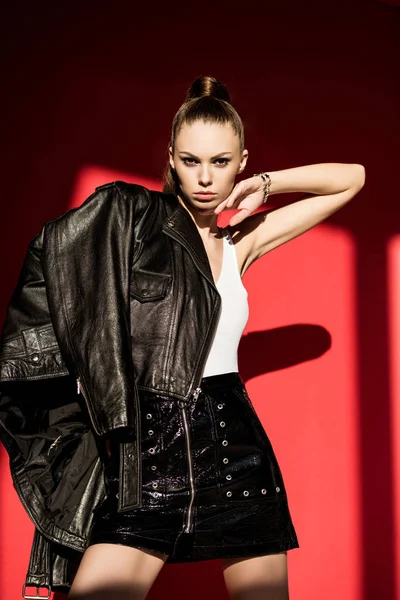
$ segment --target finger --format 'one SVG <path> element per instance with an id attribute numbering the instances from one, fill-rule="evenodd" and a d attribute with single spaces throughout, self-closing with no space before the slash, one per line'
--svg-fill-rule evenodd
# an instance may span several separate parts
<path id="1" fill-rule="evenodd" d="M 242 209 L 232 217 L 229 222 L 229 226 L 234 226 L 238 224 L 248 217 L 251 213 L 252 212 L 247 209 Z"/>
<path id="2" fill-rule="evenodd" d="M 214 209 L 214 214 L 218 214 L 223 211 L 226 207 L 227 200 L 226 200 L 222 202 Z"/>
<path id="3" fill-rule="evenodd" d="M 231 193 L 226 200 L 227 204 L 227 207 L 232 207 L 236 201 L 240 200 L 243 193 L 243 187 L 240 183 L 235 186 Z"/>

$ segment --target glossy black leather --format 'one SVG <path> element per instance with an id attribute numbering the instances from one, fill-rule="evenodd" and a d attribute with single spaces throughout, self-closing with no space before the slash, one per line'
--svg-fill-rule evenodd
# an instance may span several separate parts
<path id="1" fill-rule="evenodd" d="M 119 486 L 119 454 L 117 441 L 112 446 L 111 457 L 105 458 L 107 497 L 96 510 L 88 543 L 116 543 L 138 547 L 168 554 L 168 563 L 185 562 L 225 557 L 269 554 L 298 547 L 298 541 L 290 515 L 283 478 L 270 441 L 253 407 L 243 382 L 237 372 L 202 378 L 201 391 L 197 399 L 192 398 L 186 407 L 189 429 L 185 428 L 181 404 L 170 397 L 152 393 L 141 393 L 142 425 L 143 507 L 122 513 L 117 511 L 117 497 Z M 183 531 L 187 522 L 191 493 L 194 499 L 189 531 Z M 193 493 L 190 487 L 188 461 L 190 457 L 193 469 Z M 187 449 L 187 430 L 190 438 L 190 454 Z"/>

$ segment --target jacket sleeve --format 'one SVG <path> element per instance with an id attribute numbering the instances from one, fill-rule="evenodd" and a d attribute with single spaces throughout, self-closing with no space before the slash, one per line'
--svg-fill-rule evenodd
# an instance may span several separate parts
<path id="1" fill-rule="evenodd" d="M 47 224 L 44 232 L 42 264 L 51 318 L 59 346 L 69 370 L 79 381 L 79 388 L 85 398 L 94 429 L 101 436 L 115 429 L 128 427 L 133 432 L 138 426 L 136 421 L 138 400 L 132 355 L 130 328 L 130 281 L 135 243 L 134 234 L 136 221 L 145 213 L 149 198 L 148 191 L 140 186 L 126 185 L 116 182 L 101 188 L 78 208 L 71 210 L 64 216 Z"/>
<path id="2" fill-rule="evenodd" d="M 41 260 L 44 227 L 41 232 L 33 238 L 28 247 L 16 286 L 9 302 L 0 340 L 0 383 L 7 382 L 43 379 L 69 374 L 60 352 L 51 322 Z"/>

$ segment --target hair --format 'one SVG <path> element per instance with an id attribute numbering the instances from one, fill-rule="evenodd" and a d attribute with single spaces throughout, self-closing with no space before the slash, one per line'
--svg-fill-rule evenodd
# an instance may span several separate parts
<path id="1" fill-rule="evenodd" d="M 212 77 L 204 76 L 196 79 L 191 85 L 188 91 L 184 102 L 176 113 L 172 123 L 172 130 L 170 142 L 168 146 L 174 151 L 175 140 L 181 129 L 184 124 L 191 124 L 200 120 L 205 122 L 221 124 L 230 124 L 239 139 L 241 152 L 244 148 L 244 130 L 242 121 L 232 104 L 231 98 L 225 86 L 218 80 Z M 164 173 L 164 183 L 163 192 L 174 193 L 179 193 L 179 181 L 176 172 L 170 165 L 168 160 Z"/>

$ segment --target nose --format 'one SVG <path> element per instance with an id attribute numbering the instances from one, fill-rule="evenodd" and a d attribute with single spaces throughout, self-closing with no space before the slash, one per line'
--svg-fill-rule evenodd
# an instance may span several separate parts
<path id="1" fill-rule="evenodd" d="M 208 165 L 204 165 L 200 167 L 199 180 L 198 182 L 200 186 L 206 187 L 210 186 L 212 183 L 212 178 L 210 170 Z"/>

